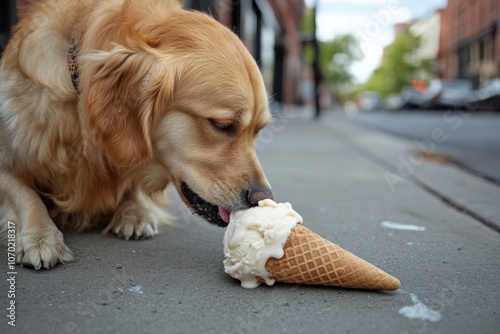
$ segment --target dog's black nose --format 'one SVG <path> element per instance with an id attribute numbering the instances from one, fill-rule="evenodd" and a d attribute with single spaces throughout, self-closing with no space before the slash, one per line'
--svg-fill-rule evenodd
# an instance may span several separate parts
<path id="1" fill-rule="evenodd" d="M 269 188 L 264 187 L 260 186 L 251 186 L 249 189 L 247 197 L 248 202 L 253 206 L 256 206 L 260 200 L 269 199 L 274 200 L 273 193 L 272 195 L 272 190 Z"/>

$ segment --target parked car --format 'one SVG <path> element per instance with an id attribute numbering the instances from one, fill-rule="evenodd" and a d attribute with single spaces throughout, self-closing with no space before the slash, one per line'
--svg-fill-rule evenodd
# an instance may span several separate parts
<path id="1" fill-rule="evenodd" d="M 401 95 L 397 94 L 393 94 L 388 97 L 387 97 L 385 101 L 385 105 L 386 109 L 391 110 L 398 110 L 402 108 L 403 102 Z"/>
<path id="2" fill-rule="evenodd" d="M 500 111 L 500 79 L 494 79 L 487 85 L 483 87 L 472 92 L 465 100 L 465 107 L 469 110 L 481 110 Z"/>
<path id="3" fill-rule="evenodd" d="M 461 79 L 459 80 L 453 80 L 447 81 L 438 79 L 434 79 L 430 83 L 428 88 L 423 95 L 422 107 L 428 109 L 455 108 L 462 108 L 464 105 L 468 96 L 473 92 L 473 87 L 470 81 Z"/>
<path id="4" fill-rule="evenodd" d="M 400 97 L 401 95 L 401 109 L 412 109 L 421 108 L 424 101 L 424 94 L 422 91 L 409 87 L 405 87 L 401 92 Z"/>
<path id="5" fill-rule="evenodd" d="M 365 111 L 370 111 L 383 109 L 384 107 L 383 99 L 381 97 L 377 92 L 371 91 L 366 91 L 359 94 L 357 101 L 360 110 Z"/>

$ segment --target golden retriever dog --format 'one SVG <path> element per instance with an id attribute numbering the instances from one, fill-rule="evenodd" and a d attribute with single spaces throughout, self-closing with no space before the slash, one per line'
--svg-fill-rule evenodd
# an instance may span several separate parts
<path id="1" fill-rule="evenodd" d="M 263 198 L 272 198 L 272 192 L 256 155 L 254 143 L 257 134 L 271 119 L 264 85 L 257 65 L 240 40 L 228 29 L 205 14 L 183 10 L 177 0 L 42 0 L 33 3 L 29 13 L 15 28 L 13 36 L 1 58 L 0 75 L 0 222 L 5 232 L 8 222 L 16 225 L 16 262 L 38 270 L 73 260 L 73 256 L 57 226 L 68 225 L 80 230 L 103 222 L 109 225 L 104 229 L 124 238 L 149 238 L 158 233 L 158 225 L 166 220 L 162 197 L 168 184 L 173 184 L 188 207 L 211 223 L 222 226 L 228 225 L 230 211 L 250 208 Z"/>

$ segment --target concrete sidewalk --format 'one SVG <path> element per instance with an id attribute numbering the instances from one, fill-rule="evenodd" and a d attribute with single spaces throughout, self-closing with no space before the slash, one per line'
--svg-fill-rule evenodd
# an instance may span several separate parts
<path id="1" fill-rule="evenodd" d="M 222 230 L 189 215 L 176 196 L 171 210 L 182 218 L 177 226 L 165 228 L 162 234 L 152 240 L 128 242 L 93 232 L 80 235 L 65 231 L 66 241 L 77 257 L 76 262 L 47 271 L 34 271 L 18 267 L 16 285 L 16 328 L 7 325 L 7 256 L 4 248 L 0 254 L 0 264 L 5 273 L 0 285 L 0 307 L 3 311 L 0 333 L 369 333 L 497 333 L 500 325 L 500 234 L 494 229 L 500 226 L 499 202 L 500 188 L 459 168 L 411 158 L 415 143 L 352 123 L 346 118 L 329 114 L 320 122 L 310 121 L 307 112 L 300 111 L 288 113 L 262 132 L 257 142 L 258 153 L 278 201 L 289 201 L 304 219 L 304 225 L 402 280 L 402 289 L 391 293 L 279 284 L 246 290 L 223 272 Z M 400 166 L 402 158 L 410 162 L 407 170 Z"/>

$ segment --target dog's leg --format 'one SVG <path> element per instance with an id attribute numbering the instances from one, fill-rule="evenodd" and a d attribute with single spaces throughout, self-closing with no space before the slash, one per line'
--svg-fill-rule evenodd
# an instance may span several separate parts
<path id="1" fill-rule="evenodd" d="M 54 266 L 59 262 L 63 263 L 72 261 L 73 257 L 71 252 L 64 242 L 63 236 L 49 216 L 47 209 L 37 192 L 26 185 L 19 179 L 15 176 L 5 171 L 0 171 L 0 192 L 2 192 L 2 212 L 4 216 L 0 218 L 2 229 L 6 229 L 8 220 L 16 224 L 16 262 L 27 265 L 31 265 L 38 271 L 42 266 L 48 269 Z"/>
<path id="2" fill-rule="evenodd" d="M 115 212 L 111 221 L 102 233 L 111 232 L 118 236 L 127 240 L 131 238 L 140 239 L 152 238 L 159 233 L 158 226 L 162 223 L 169 223 L 173 218 L 166 212 L 165 203 L 160 203 L 150 198 L 141 192 L 137 192 L 132 198 L 124 201 Z"/>

